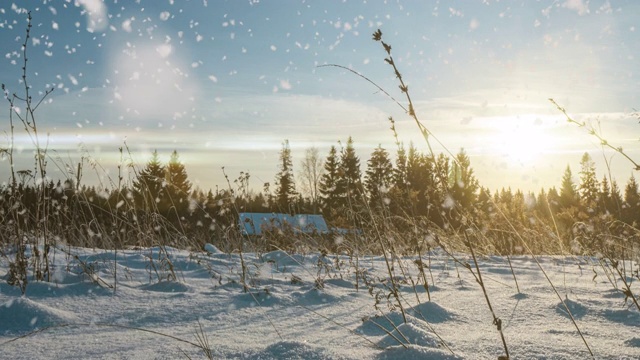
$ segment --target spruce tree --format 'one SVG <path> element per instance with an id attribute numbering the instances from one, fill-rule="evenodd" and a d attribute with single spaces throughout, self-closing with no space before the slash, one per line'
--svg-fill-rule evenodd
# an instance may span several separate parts
<path id="1" fill-rule="evenodd" d="M 433 164 L 430 158 L 419 152 L 413 144 L 410 144 L 407 160 L 407 182 L 412 192 L 420 194 L 424 196 L 431 185 L 433 174 Z"/>
<path id="2" fill-rule="evenodd" d="M 352 137 L 349 137 L 346 146 L 342 152 L 340 162 L 340 170 L 338 180 L 338 191 L 345 189 L 343 193 L 338 193 L 342 200 L 342 204 L 346 206 L 346 205 L 355 200 L 359 199 L 363 189 L 362 185 L 360 165 L 360 158 L 356 155 Z"/>
<path id="3" fill-rule="evenodd" d="M 560 194 L 559 204 L 561 209 L 568 209 L 572 207 L 576 207 L 578 205 L 579 199 L 575 184 L 573 180 L 572 173 L 569 165 L 567 165 L 563 176 L 561 185 Z"/>
<path id="4" fill-rule="evenodd" d="M 331 146 L 329 153 L 324 163 L 324 172 L 320 180 L 319 189 L 323 211 L 326 216 L 330 218 L 332 209 L 337 209 L 340 205 L 340 194 L 343 190 L 338 188 L 339 184 L 339 176 L 341 165 L 338 157 L 338 153 L 335 146 Z"/>
<path id="5" fill-rule="evenodd" d="M 173 208 L 179 217 L 184 216 L 189 208 L 189 202 L 191 189 L 192 185 L 188 178 L 185 166 L 181 162 L 177 150 L 173 150 L 172 154 L 166 168 L 166 180 L 167 184 L 166 191 L 168 195 L 168 203 L 169 209 Z"/>
<path id="6" fill-rule="evenodd" d="M 511 218 L 522 224 L 525 222 L 525 218 L 526 202 L 524 193 L 519 189 L 517 189 L 513 197 L 510 209 L 511 213 Z"/>
<path id="7" fill-rule="evenodd" d="M 450 195 L 459 209 L 471 210 L 473 205 L 476 201 L 479 185 L 471 167 L 471 161 L 462 148 L 456 156 L 456 160 L 453 164 L 451 169 L 449 181 L 450 191 Z"/>
<path id="8" fill-rule="evenodd" d="M 407 159 L 407 181 L 408 185 L 411 214 L 419 216 L 428 216 L 430 211 L 431 205 L 439 202 L 434 181 L 434 163 L 432 158 L 420 153 L 414 145 L 410 143 Z"/>
<path id="9" fill-rule="evenodd" d="M 549 216 L 548 201 L 547 194 L 544 189 L 545 188 L 542 188 L 536 197 L 536 202 L 535 211 L 543 217 L 546 218 L 550 217 Z"/>
<path id="10" fill-rule="evenodd" d="M 165 168 L 160 162 L 157 151 L 157 150 L 152 153 L 152 157 L 147 163 L 144 169 L 138 172 L 137 176 L 133 183 L 134 197 L 136 201 L 137 205 L 148 211 L 157 211 L 157 205 L 164 196 Z"/>
<path id="11" fill-rule="evenodd" d="M 449 157 L 441 153 L 437 156 L 437 160 L 434 160 L 434 179 L 439 194 L 443 197 L 448 193 L 450 189 L 450 185 L 448 180 L 451 166 Z"/>
<path id="12" fill-rule="evenodd" d="M 561 197 L 556 188 L 554 187 L 553 187 L 547 191 L 546 200 L 551 211 L 550 217 L 551 216 L 556 216 L 556 215 L 560 208 L 561 201 Z"/>
<path id="13" fill-rule="evenodd" d="M 406 151 L 403 144 L 399 144 L 395 163 L 396 165 L 393 172 L 393 187 L 399 190 L 405 191 L 407 186 L 407 158 Z"/>
<path id="14" fill-rule="evenodd" d="M 369 200 L 372 207 L 378 207 L 382 206 L 383 199 L 391 186 L 393 174 L 393 169 L 388 152 L 379 145 L 373 152 L 369 160 L 365 176 L 365 188 L 369 196 Z"/>
<path id="15" fill-rule="evenodd" d="M 485 215 L 489 215 L 492 211 L 491 193 L 490 190 L 484 187 L 480 187 L 477 199 L 476 206 L 477 210 L 481 212 L 481 213 Z"/>
<path id="16" fill-rule="evenodd" d="M 291 152 L 288 139 L 282 143 L 282 148 L 279 157 L 279 171 L 276 175 L 276 186 L 275 199 L 277 208 L 282 212 L 290 213 L 294 213 L 294 206 L 296 195 L 294 176 L 292 162 Z"/>
<path id="17" fill-rule="evenodd" d="M 612 211 L 614 215 L 617 219 L 622 220 L 622 211 L 623 201 L 619 186 L 618 187 L 617 181 L 613 180 L 611 184 L 611 199 Z"/>
<path id="18" fill-rule="evenodd" d="M 598 212 L 605 214 L 610 213 L 610 214 L 614 213 L 613 211 L 613 207 L 611 195 L 611 191 L 608 180 L 606 174 L 600 183 L 601 184 L 600 189 L 598 195 Z"/>
<path id="19" fill-rule="evenodd" d="M 407 158 L 406 151 L 403 144 L 399 143 L 396 155 L 395 166 L 393 170 L 392 181 L 392 186 L 390 192 L 391 205 L 390 205 L 392 213 L 399 215 L 406 213 L 406 208 L 409 201 L 407 178 Z"/>
<path id="20" fill-rule="evenodd" d="M 640 221 L 640 196 L 638 184 L 634 176 L 632 175 L 626 185 L 625 190 L 624 198 L 623 219 L 627 224 L 634 225 Z"/>
<path id="21" fill-rule="evenodd" d="M 590 213 L 596 211 L 599 190 L 598 192 L 599 185 L 596 177 L 595 164 L 588 153 L 585 152 L 580 162 L 581 166 L 579 192 L 581 203 Z"/>

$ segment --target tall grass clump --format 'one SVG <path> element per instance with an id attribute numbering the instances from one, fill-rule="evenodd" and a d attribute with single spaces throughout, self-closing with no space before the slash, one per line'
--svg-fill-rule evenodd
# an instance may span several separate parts
<path id="1" fill-rule="evenodd" d="M 30 11 L 27 16 L 27 21 L 25 38 L 21 48 L 23 57 L 21 80 L 23 86 L 22 93 L 12 92 L 2 83 L 2 89 L 9 106 L 9 146 L 1 152 L 8 157 L 11 177 L 9 196 L 11 207 L 7 217 L 12 228 L 10 232 L 15 253 L 15 260 L 11 262 L 8 282 L 19 287 L 24 295 L 28 282 L 28 268 L 31 268 L 35 279 L 50 281 L 50 275 L 49 252 L 55 244 L 55 240 L 49 230 L 47 221 L 49 216 L 51 199 L 51 193 L 47 185 L 47 140 L 39 133 L 39 124 L 35 115 L 38 108 L 47 97 L 53 92 L 53 88 L 46 90 L 39 99 L 33 97 L 28 77 L 28 45 L 31 38 L 32 19 Z M 16 125 L 22 127 L 24 131 L 31 141 L 35 149 L 33 170 L 16 170 L 14 157 Z M 26 185 L 28 179 L 36 192 L 28 199 L 20 189 Z M 36 205 L 34 213 L 27 213 L 25 203 L 35 201 Z M 18 185 L 17 177 L 22 180 Z"/>
<path id="2" fill-rule="evenodd" d="M 630 300 L 635 307 L 640 311 L 640 305 L 637 299 L 637 295 L 631 289 L 632 281 L 640 278 L 637 267 L 640 260 L 640 231 L 637 227 L 638 223 L 637 214 L 631 214 L 626 220 L 632 220 L 632 223 L 617 220 L 611 216 L 604 216 L 596 221 L 576 221 L 572 226 L 573 233 L 575 234 L 574 241 L 583 253 L 598 258 L 600 266 L 614 288 L 619 290 L 625 295 L 625 303 Z M 587 121 L 579 121 L 570 116 L 566 109 L 550 97 L 549 101 L 564 115 L 567 122 L 584 130 L 598 141 L 603 150 L 608 149 L 621 156 L 632 165 L 634 170 L 640 171 L 640 164 L 625 151 L 623 147 L 612 144 L 598 127 Z M 617 204 L 620 213 L 632 204 Z M 640 120 L 640 113 L 631 114 Z M 618 289 L 617 281 L 622 282 L 622 288 Z M 610 182 L 613 182 L 609 173 Z M 636 270 L 632 270 L 635 265 Z"/>
<path id="3" fill-rule="evenodd" d="M 0 187 L 0 255 L 9 262 L 8 283 L 20 288 L 24 295 L 30 281 L 54 281 L 52 257 L 56 249 L 97 284 L 117 290 L 119 251 L 142 251 L 149 259 L 150 278 L 159 281 L 175 281 L 179 277 L 172 261 L 171 247 L 199 250 L 207 243 L 216 242 L 220 245 L 237 220 L 226 209 L 230 192 L 205 193 L 193 188 L 175 150 L 167 165 L 160 164 L 156 153 L 145 167 L 136 166 L 126 142 L 120 149 L 116 175 L 111 175 L 85 149 L 77 162 L 63 158 L 49 148 L 47 125 L 38 120 L 38 115 L 45 106 L 52 106 L 48 100 L 55 88 L 37 92 L 31 86 L 28 48 L 33 35 L 32 16 L 27 13 L 25 39 L 21 43 L 22 66 L 20 76 L 20 91 L 14 91 L 2 83 L 2 88 L 8 108 L 7 146 L 0 149 L 0 156 L 8 160 L 9 180 Z M 108 267 L 113 279 L 96 278 L 97 274 L 77 256 L 75 247 L 98 248 L 113 251 L 113 259 Z M 33 152 L 33 163 L 31 167 L 18 163 L 15 139 L 21 134 L 30 139 Z M 82 184 L 85 171 L 93 172 L 99 183 L 96 187 Z M 51 166 L 61 171 L 62 179 L 56 181 L 49 176 Z"/>
<path id="4" fill-rule="evenodd" d="M 474 245 L 469 238 L 468 234 L 476 225 L 473 220 L 473 216 L 464 208 L 458 205 L 452 197 L 452 192 L 455 192 L 457 186 L 464 187 L 472 184 L 462 184 L 454 183 L 453 186 L 447 187 L 444 194 L 445 203 L 451 203 L 448 207 L 449 211 L 444 212 L 443 216 L 445 223 L 445 227 L 449 227 L 453 229 L 460 229 L 464 235 L 464 239 L 463 244 L 470 250 L 476 271 L 472 271 L 470 266 L 465 263 L 465 267 L 470 271 L 483 291 L 487 304 L 489 310 L 493 318 L 493 323 L 499 332 L 505 355 L 498 358 L 501 359 L 509 359 L 509 353 L 507 344 L 502 329 L 502 321 L 496 314 L 493 308 L 483 280 L 474 249 Z M 382 32 L 378 29 L 373 35 L 373 40 L 381 44 L 386 54 L 385 62 L 392 68 L 398 82 L 400 91 L 406 99 L 408 106 L 406 110 L 409 116 L 413 119 L 426 143 L 431 157 L 435 159 L 435 155 L 430 138 L 434 136 L 423 123 L 419 120 L 410 94 L 409 87 L 404 80 L 391 53 L 392 46 L 385 42 L 382 37 Z M 449 177 L 440 169 L 442 163 L 435 161 L 435 170 L 439 177 L 440 184 L 449 184 Z M 454 169 L 457 172 L 458 167 L 462 168 L 458 158 L 452 155 L 442 143 L 441 145 L 452 156 Z M 464 174 L 459 175 L 454 172 L 456 181 L 460 182 L 469 180 L 468 176 L 465 180 Z"/>
<path id="5" fill-rule="evenodd" d="M 499 333 L 504 353 L 500 358 L 507 360 L 510 356 L 500 317 L 494 310 L 478 264 L 479 256 L 497 254 L 506 257 L 517 291 L 521 292 L 516 272 L 511 261 L 511 255 L 524 254 L 531 256 L 560 302 L 590 355 L 594 354 L 560 292 L 539 260 L 539 255 L 548 254 L 599 256 L 610 279 L 619 278 L 622 283 L 621 292 L 637 306 L 636 298 L 632 292 L 625 262 L 616 259 L 637 258 L 635 239 L 638 232 L 628 222 L 624 231 L 611 215 L 594 216 L 593 208 L 560 208 L 557 193 L 542 193 L 532 201 L 519 191 L 513 196 L 510 190 L 499 192 L 493 197 L 482 187 L 477 195 L 477 204 L 465 207 L 461 196 L 466 188 L 473 187 L 475 181 L 468 168 L 468 159 L 463 155 L 454 156 L 418 118 L 407 83 L 392 56 L 391 45 L 384 41 L 381 30 L 377 30 L 373 35 L 373 40 L 381 44 L 386 56 L 383 61 L 391 67 L 398 82 L 398 87 L 406 102 L 406 106 L 372 80 L 352 69 L 336 64 L 321 65 L 324 67 L 338 67 L 364 79 L 404 110 L 415 123 L 428 148 L 427 160 L 432 174 L 431 187 L 438 190 L 426 198 L 432 210 L 426 218 L 421 219 L 407 210 L 399 212 L 392 210 L 404 201 L 414 208 L 425 194 L 410 194 L 401 201 L 396 195 L 401 189 L 392 189 L 396 194 L 388 193 L 385 202 L 372 211 L 372 207 L 360 204 L 365 210 L 351 210 L 359 219 L 353 223 L 364 225 L 365 233 L 378 245 L 373 250 L 384 254 L 388 278 L 388 299 L 394 299 L 392 308 L 399 308 L 404 317 L 405 307 L 395 291 L 399 282 L 409 281 L 416 290 L 416 285 L 400 259 L 411 248 L 416 258 L 415 263 L 419 271 L 417 279 L 422 283 L 430 301 L 431 297 L 423 252 L 440 247 L 459 265 L 469 270 L 482 290 L 495 325 Z M 635 169 L 640 169 L 637 163 L 620 148 L 613 146 L 592 127 L 587 130 L 599 139 L 603 147 L 621 154 L 632 163 Z M 431 140 L 436 141 L 451 157 L 435 156 Z M 390 117 L 391 128 L 399 148 L 398 157 L 405 156 L 395 128 L 395 121 Z M 573 225 L 582 219 L 589 219 L 588 234 Z M 552 100 L 554 105 L 564 113 L 569 121 L 583 127 L 587 126 L 570 118 L 564 109 Z M 459 257 L 458 252 L 470 257 L 474 267 Z M 604 245 L 607 250 L 604 255 L 598 252 Z"/>

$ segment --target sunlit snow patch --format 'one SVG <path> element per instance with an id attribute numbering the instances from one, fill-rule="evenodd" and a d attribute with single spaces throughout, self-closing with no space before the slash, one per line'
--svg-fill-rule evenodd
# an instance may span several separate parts
<path id="1" fill-rule="evenodd" d="M 215 245 L 208 243 L 207 242 L 204 246 L 204 250 L 209 254 L 211 255 L 214 254 L 220 254 L 224 253 L 215 246 Z"/>
<path id="2" fill-rule="evenodd" d="M 311 345 L 300 342 L 292 341 L 281 341 L 267 347 L 262 351 L 250 357 L 257 359 L 287 359 L 316 360 L 333 359 L 335 357 L 328 353 L 327 349 L 310 346 Z"/>
<path id="3" fill-rule="evenodd" d="M 455 320 L 456 314 L 449 310 L 441 306 L 434 302 L 425 302 L 407 310 L 407 313 L 419 319 L 425 320 L 431 323 L 442 323 L 451 320 Z"/>
<path id="4" fill-rule="evenodd" d="M 426 359 L 450 360 L 472 358 L 472 357 L 461 356 L 463 354 L 453 354 L 443 349 L 424 347 L 416 345 L 409 345 L 405 348 L 400 346 L 394 346 L 379 354 L 376 358 L 378 360 L 403 360 Z"/>
<path id="5" fill-rule="evenodd" d="M 384 348 L 401 345 L 417 345 L 425 347 L 438 347 L 439 341 L 436 336 L 421 328 L 414 324 L 409 323 L 405 323 L 399 325 L 391 331 L 378 342 L 378 345 Z"/>

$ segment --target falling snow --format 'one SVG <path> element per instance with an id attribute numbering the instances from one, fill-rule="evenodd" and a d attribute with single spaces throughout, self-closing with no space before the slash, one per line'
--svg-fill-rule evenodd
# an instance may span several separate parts
<path id="1" fill-rule="evenodd" d="M 171 15 L 169 12 L 165 11 L 161 13 L 159 17 L 161 19 L 159 20 L 165 21 L 169 20 L 169 19 Z"/>
<path id="2" fill-rule="evenodd" d="M 405 109 L 407 104 L 383 48 L 370 37 L 378 27 L 392 48 L 393 59 L 410 90 L 415 112 L 423 120 L 437 153 L 466 148 L 480 182 L 492 190 L 511 187 L 534 191 L 558 186 L 562 169 L 586 151 L 598 155 L 598 169 L 624 183 L 633 168 L 621 157 L 602 149 L 601 143 L 568 123 L 547 99 L 556 98 L 577 120 L 597 122 L 610 141 L 640 160 L 638 117 L 628 115 L 640 106 L 640 33 L 637 29 L 640 2 L 570 0 L 510 1 L 286 1 L 235 0 L 231 1 L 13 0 L 0 3 L 0 83 L 7 85 L 6 98 L 28 86 L 34 99 L 54 89 L 35 114 L 51 155 L 74 164 L 91 158 L 93 171 L 81 184 L 101 186 L 116 179 L 124 142 L 135 165 L 142 165 L 154 149 L 166 154 L 175 149 L 185 155 L 190 178 L 202 191 L 227 187 L 222 167 L 233 177 L 241 171 L 251 171 L 251 191 L 261 192 L 263 183 L 273 182 L 280 142 L 290 139 L 296 167 L 306 147 L 317 146 L 322 154 L 352 134 L 363 165 L 377 144 L 394 151 L 398 146 L 389 129 L 389 116 L 396 120 L 399 142 L 426 151 L 429 147 Z M 347 255 L 334 254 L 322 287 L 316 286 L 320 255 L 311 250 L 303 254 L 248 252 L 242 260 L 209 244 L 205 249 L 169 250 L 179 276 L 175 281 L 160 280 L 149 259 L 159 254 L 157 248 L 111 252 L 97 249 L 67 248 L 95 268 L 95 274 L 84 273 L 75 258 L 55 248 L 53 283 L 32 281 L 25 297 L 5 282 L 14 250 L 0 250 L 0 355 L 16 359 L 51 358 L 199 358 L 202 354 L 188 344 L 130 329 L 137 327 L 193 341 L 200 322 L 214 349 L 214 358 L 409 359 L 497 358 L 502 348 L 475 280 L 439 251 L 432 251 L 433 298 L 405 283 L 401 293 L 415 308 L 403 324 L 397 311 L 375 309 L 375 300 L 359 282 L 363 273 L 388 282 L 383 258 L 361 254 L 361 273 L 354 270 Z M 562 304 L 568 305 L 598 358 L 640 358 L 639 314 L 592 257 L 544 257 L 540 259 L 563 295 L 558 299 L 530 256 L 484 256 L 479 267 L 489 275 L 491 292 L 514 358 L 589 358 Z M 0 184 L 9 184 L 12 170 L 33 170 L 34 144 L 22 132 L 16 137 L 12 163 L 0 160 Z M 0 150 L 9 148 L 8 102 L 0 113 Z M 30 10 L 34 21 L 27 47 L 27 84 L 23 78 L 26 15 Z M 68 170 L 50 159 L 47 175 L 52 181 L 69 178 Z M 239 274 L 250 268 L 251 291 L 243 292 Z M 522 283 L 522 293 L 515 291 L 509 260 Z M 457 205 L 450 195 L 438 207 L 453 211 Z M 383 91 L 349 71 L 326 64 L 345 66 L 380 86 Z M 394 338 L 401 332 L 410 344 L 404 349 Z M 566 251 L 582 251 L 581 245 L 573 240 Z M 96 284 L 99 278 L 117 286 L 117 290 Z M 15 106 L 15 115 L 25 115 L 25 107 Z M 424 242 L 435 249 L 436 240 L 426 237 Z M 347 247 L 347 239 L 337 236 L 336 243 Z M 536 201 L 525 194 L 525 207 Z M 456 355 L 442 346 L 436 332 Z M 402 258 L 410 266 L 416 258 Z M 33 336 L 15 339 L 38 329 Z M 99 324 L 128 326 L 117 329 Z"/>

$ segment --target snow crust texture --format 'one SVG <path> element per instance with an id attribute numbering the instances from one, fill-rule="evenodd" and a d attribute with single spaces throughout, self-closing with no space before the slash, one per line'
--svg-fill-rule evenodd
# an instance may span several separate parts
<path id="1" fill-rule="evenodd" d="M 128 250 L 118 252 L 78 248 L 70 249 L 79 259 L 55 251 L 52 282 L 30 282 L 25 296 L 2 280 L 0 284 L 0 359 L 147 359 L 206 358 L 202 347 L 209 348 L 215 359 L 497 359 L 504 351 L 481 290 L 469 272 L 441 253 L 422 254 L 428 263 L 429 294 L 422 284 L 412 257 L 402 258 L 395 265 L 405 267 L 407 277 L 398 283 L 405 313 L 404 317 L 387 290 L 389 282 L 384 258 L 374 256 L 361 256 L 356 260 L 345 255 L 289 254 L 283 251 L 254 254 L 225 254 L 209 243 L 201 252 L 156 248 Z M 561 302 L 531 257 L 522 256 L 510 259 L 520 288 L 518 292 L 506 258 L 485 256 L 479 263 L 495 313 L 503 321 L 503 329 L 512 359 L 586 359 L 591 357 L 570 318 L 574 318 L 597 359 L 640 359 L 640 316 L 620 289 L 619 281 L 607 276 L 597 259 L 542 256 L 539 260 L 561 295 Z M 5 280 L 9 270 L 6 258 L 0 261 L 0 276 Z M 91 268 L 93 273 L 90 277 L 78 261 Z"/>

